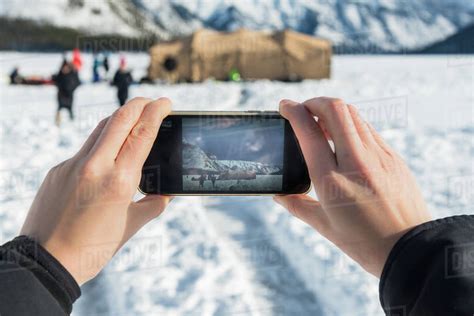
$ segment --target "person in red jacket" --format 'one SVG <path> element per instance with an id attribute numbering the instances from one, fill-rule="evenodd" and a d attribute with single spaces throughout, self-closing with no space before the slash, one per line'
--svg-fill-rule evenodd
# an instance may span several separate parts
<path id="1" fill-rule="evenodd" d="M 81 70 L 83 63 L 81 54 L 79 49 L 77 48 L 76 47 L 73 51 L 72 59 L 72 63 L 74 66 L 77 72 L 78 72 Z"/>

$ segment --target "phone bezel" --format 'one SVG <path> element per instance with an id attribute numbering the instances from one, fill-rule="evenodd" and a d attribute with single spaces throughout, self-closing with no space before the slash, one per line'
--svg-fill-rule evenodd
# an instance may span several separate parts
<path id="1" fill-rule="evenodd" d="M 173 111 L 167 116 L 181 116 L 212 117 L 219 116 L 224 117 L 228 116 L 231 117 L 254 116 L 273 118 L 281 118 L 286 121 L 284 134 L 285 136 L 285 141 L 284 145 L 286 149 L 288 140 L 287 139 L 288 128 L 292 130 L 291 126 L 287 120 L 281 116 L 279 112 L 275 111 L 264 111 L 251 110 L 247 111 Z M 276 192 L 272 191 L 264 192 L 239 192 L 235 193 L 225 192 L 193 192 L 171 193 L 147 193 L 140 188 L 141 180 L 137 190 L 144 195 L 153 194 L 159 194 L 165 196 L 273 196 L 278 195 L 301 194 L 306 194 L 311 190 L 312 186 L 307 169 L 306 164 L 303 159 L 302 163 L 306 169 L 306 176 L 307 182 L 301 185 L 305 185 L 303 190 L 300 190 L 292 192 L 281 192 L 283 191 Z M 303 157 L 297 138 L 294 136 L 294 140 L 301 157 Z M 284 159 L 284 177 L 287 171 L 286 153 Z"/>

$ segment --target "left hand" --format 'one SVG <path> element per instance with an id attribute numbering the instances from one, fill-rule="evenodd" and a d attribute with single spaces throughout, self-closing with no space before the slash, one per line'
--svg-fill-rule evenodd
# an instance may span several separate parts
<path id="1" fill-rule="evenodd" d="M 124 243 L 149 221 L 160 215 L 170 200 L 167 196 L 149 195 L 137 202 L 132 201 L 141 177 L 141 170 L 155 140 L 162 121 L 171 112 L 171 102 L 164 98 L 153 101 L 145 98 L 135 98 L 119 109 L 110 117 L 100 122 L 76 155 L 50 170 L 34 200 L 24 224 L 21 233 L 34 239 L 54 256 L 71 274 L 80 285 L 95 276 L 101 270 Z"/>

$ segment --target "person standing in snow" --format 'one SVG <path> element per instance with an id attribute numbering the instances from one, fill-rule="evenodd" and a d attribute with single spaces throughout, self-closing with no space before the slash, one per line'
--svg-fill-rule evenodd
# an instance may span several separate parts
<path id="1" fill-rule="evenodd" d="M 76 71 L 78 72 L 81 70 L 83 62 L 82 63 L 82 59 L 80 51 L 78 48 L 75 48 L 73 51 L 72 63 L 74 66 Z"/>
<path id="2" fill-rule="evenodd" d="M 204 187 L 205 177 L 205 176 L 203 173 L 199 178 L 199 187 L 202 188 Z"/>
<path id="3" fill-rule="evenodd" d="M 216 175 L 210 175 L 210 179 L 212 183 L 212 187 L 215 188 L 217 177 Z"/>
<path id="4" fill-rule="evenodd" d="M 66 61 L 63 61 L 59 73 L 53 76 L 53 81 L 58 89 L 57 100 L 58 98 L 58 109 L 56 115 L 56 125 L 60 126 L 60 113 L 61 109 L 66 109 L 69 113 L 70 119 L 73 120 L 74 116 L 72 107 L 73 107 L 74 92 L 80 84 L 80 82 L 77 71 L 76 71 L 74 66 Z"/>
<path id="5" fill-rule="evenodd" d="M 120 64 L 119 68 L 115 74 L 113 79 L 112 84 L 117 87 L 117 95 L 120 106 L 123 106 L 126 102 L 128 98 L 129 90 L 129 86 L 133 83 L 133 79 L 130 72 L 126 68 L 126 61 L 124 57 L 121 57 Z"/>
<path id="6" fill-rule="evenodd" d="M 11 72 L 9 76 L 10 78 L 10 84 L 14 85 L 16 84 L 20 84 L 24 82 L 24 78 L 19 74 L 19 68 L 17 67 L 15 67 L 12 72 Z"/>
<path id="7" fill-rule="evenodd" d="M 92 71 L 93 73 L 93 82 L 95 83 L 100 82 L 101 78 L 100 77 L 99 68 L 101 64 L 99 58 L 97 54 L 94 54 L 93 59 Z"/>
<path id="8" fill-rule="evenodd" d="M 102 63 L 104 70 L 104 77 L 108 78 L 108 73 L 110 68 L 109 61 L 109 54 L 107 51 L 104 55 L 103 61 Z"/>

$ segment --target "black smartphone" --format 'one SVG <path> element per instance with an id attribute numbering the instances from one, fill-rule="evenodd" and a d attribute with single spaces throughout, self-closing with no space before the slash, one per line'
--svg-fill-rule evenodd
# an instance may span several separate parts
<path id="1" fill-rule="evenodd" d="M 139 188 L 143 194 L 183 195 L 270 195 L 306 193 L 310 188 L 311 184 L 305 162 L 293 131 L 288 121 L 277 112 L 246 111 L 248 112 L 172 112 L 162 123 L 158 136 L 144 165 Z"/>

